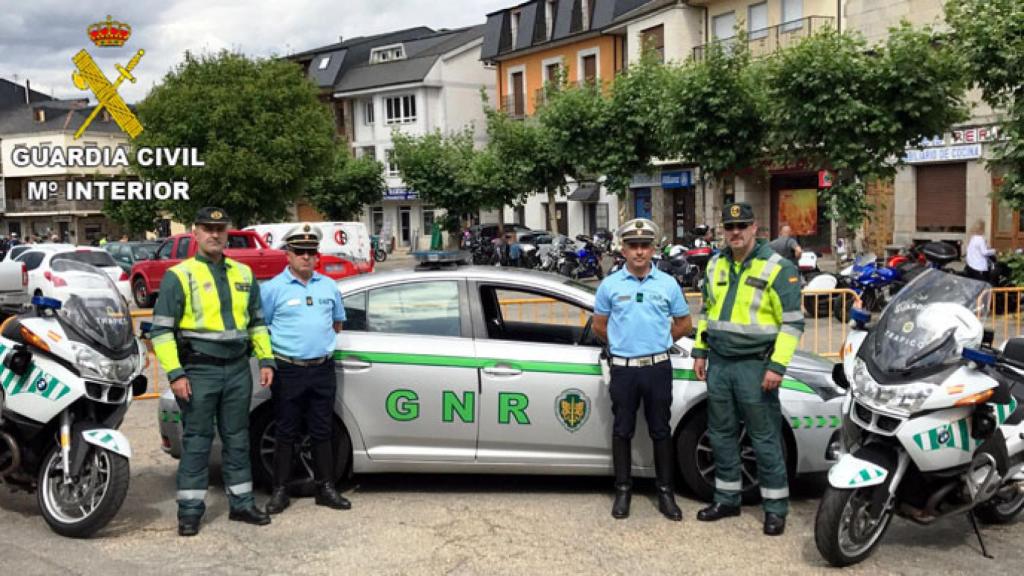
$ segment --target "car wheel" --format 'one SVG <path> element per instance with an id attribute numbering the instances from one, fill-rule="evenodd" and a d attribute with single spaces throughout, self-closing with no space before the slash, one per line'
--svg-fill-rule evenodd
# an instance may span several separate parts
<path id="1" fill-rule="evenodd" d="M 701 406 L 676 437 L 678 476 L 697 498 L 709 502 L 713 500 L 715 463 L 708 433 L 708 418 L 706 408 Z M 757 468 L 756 457 L 749 437 L 744 426 L 740 433 L 740 448 L 742 487 L 742 500 L 744 504 L 752 504 L 760 501 L 760 496 L 757 479 Z M 785 437 L 781 437 L 783 456 L 787 464 L 787 474 L 791 474 L 793 467 L 790 463 L 790 452 Z"/>
<path id="2" fill-rule="evenodd" d="M 273 486 L 273 463 L 276 444 L 276 422 L 269 401 L 253 413 L 250 425 L 250 457 L 253 479 L 257 485 L 269 488 Z M 308 435 L 303 434 L 298 444 L 293 459 L 292 475 L 289 485 L 290 491 L 304 493 L 313 480 L 312 444 Z M 351 439 L 339 419 L 336 416 L 333 420 L 333 430 L 332 445 L 335 457 L 333 481 L 337 481 L 347 476 L 350 471 L 352 448 Z"/>
<path id="3" fill-rule="evenodd" d="M 132 284 L 132 292 L 135 303 L 139 308 L 151 308 L 154 304 L 155 300 L 155 296 L 149 293 L 145 279 L 140 276 L 135 279 Z"/>

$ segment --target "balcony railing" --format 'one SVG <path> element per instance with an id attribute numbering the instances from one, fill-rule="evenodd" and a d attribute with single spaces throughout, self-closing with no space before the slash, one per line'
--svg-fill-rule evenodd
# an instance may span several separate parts
<path id="1" fill-rule="evenodd" d="M 65 200 L 62 192 L 57 196 L 49 200 L 31 201 L 23 198 L 6 200 L 5 213 L 58 212 L 102 212 L 104 200 L 79 200 L 73 201 Z"/>
<path id="2" fill-rule="evenodd" d="M 747 32 L 747 45 L 752 56 L 756 58 L 769 55 L 797 43 L 815 33 L 829 27 L 834 27 L 834 17 L 813 16 L 758 30 Z M 728 50 L 737 43 L 737 38 L 733 37 L 696 47 L 693 55 L 695 60 L 703 60 L 711 46 L 717 44 Z"/>
<path id="3" fill-rule="evenodd" d="M 519 119 L 524 118 L 526 114 L 525 97 L 521 95 L 518 99 L 515 95 L 509 95 L 501 97 L 501 109 L 505 111 L 510 116 L 508 117 Z"/>

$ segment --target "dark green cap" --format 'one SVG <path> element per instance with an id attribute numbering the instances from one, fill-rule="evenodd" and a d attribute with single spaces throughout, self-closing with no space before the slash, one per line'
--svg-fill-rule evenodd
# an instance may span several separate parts
<path id="1" fill-rule="evenodd" d="M 722 214 L 722 223 L 725 224 L 740 222 L 744 222 L 749 223 L 754 221 L 754 213 L 752 207 L 746 202 L 730 203 L 724 206 Z"/>
<path id="2" fill-rule="evenodd" d="M 202 207 L 197 212 L 194 221 L 195 224 L 216 224 L 227 225 L 230 223 L 230 219 L 226 212 L 222 208 L 214 207 Z"/>

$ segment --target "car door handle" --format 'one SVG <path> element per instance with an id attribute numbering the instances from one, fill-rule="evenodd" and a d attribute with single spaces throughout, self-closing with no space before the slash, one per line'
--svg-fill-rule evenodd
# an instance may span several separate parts
<path id="1" fill-rule="evenodd" d="M 351 357 L 342 359 L 341 365 L 344 369 L 361 370 L 369 369 L 372 365 L 372 363 L 362 361 Z"/>
<path id="2" fill-rule="evenodd" d="M 519 369 L 509 367 L 497 366 L 483 368 L 483 373 L 494 376 L 512 376 L 521 375 L 523 372 Z"/>

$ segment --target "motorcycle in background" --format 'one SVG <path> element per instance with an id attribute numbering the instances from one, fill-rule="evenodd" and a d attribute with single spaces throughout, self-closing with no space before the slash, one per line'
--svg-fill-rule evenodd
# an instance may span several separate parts
<path id="1" fill-rule="evenodd" d="M 0 478 L 5 483 L 36 493 L 38 506 L 45 521 L 54 532 L 67 537 L 86 538 L 103 528 L 118 512 L 128 491 L 132 451 L 128 438 L 118 431 L 134 397 L 145 392 L 148 383 L 143 373 L 146 349 L 134 335 L 129 306 L 106 273 L 90 265 L 70 260 L 54 260 L 50 274 L 67 285 L 67 298 L 62 301 L 38 296 L 33 299 L 33 309 L 6 320 L 0 333 L 0 383 Z"/>

